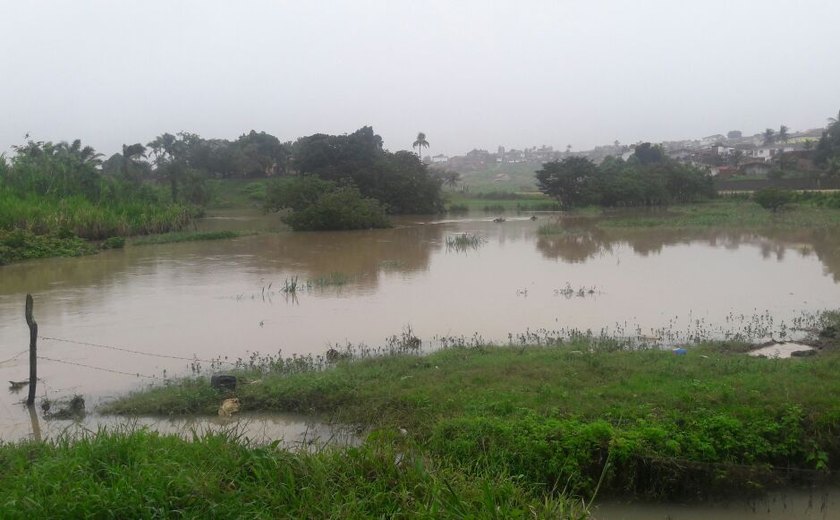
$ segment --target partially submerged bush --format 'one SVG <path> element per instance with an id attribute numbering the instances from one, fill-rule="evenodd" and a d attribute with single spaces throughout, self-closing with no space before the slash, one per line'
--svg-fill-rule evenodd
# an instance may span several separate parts
<path id="1" fill-rule="evenodd" d="M 282 220 L 296 231 L 305 230 L 313 231 L 365 229 L 391 227 L 384 207 L 378 200 L 363 197 L 357 188 L 348 184 L 340 186 L 333 182 L 325 181 L 312 176 L 306 176 L 297 178 L 285 179 L 270 186 L 266 202 L 266 210 L 288 209 L 292 212 L 284 216 Z"/>
<path id="2" fill-rule="evenodd" d="M 793 200 L 793 195 L 790 191 L 782 190 L 775 188 L 766 188 L 756 192 L 753 197 L 753 200 L 764 208 L 769 210 L 775 213 Z"/>

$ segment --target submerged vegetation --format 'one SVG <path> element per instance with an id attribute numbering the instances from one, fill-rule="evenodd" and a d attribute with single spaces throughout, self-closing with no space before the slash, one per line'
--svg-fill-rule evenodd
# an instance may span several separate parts
<path id="1" fill-rule="evenodd" d="M 824 315 L 818 356 L 785 360 L 743 356 L 744 345 L 736 342 L 715 342 L 692 345 L 684 356 L 660 349 L 628 348 L 627 342 L 579 336 L 536 343 L 530 337 L 506 346 L 491 346 L 479 340 L 449 339 L 441 350 L 421 355 L 413 343 L 394 336 L 384 355 L 373 355 L 369 349 L 335 348 L 324 357 L 257 357 L 239 362 L 234 372 L 242 383 L 236 392 L 244 410 L 268 410 L 313 413 L 374 430 L 367 442 L 405 432 L 407 440 L 423 448 L 423 456 L 435 461 L 469 461 L 469 478 L 491 475 L 520 475 L 522 486 L 547 494 L 562 488 L 587 497 L 600 486 L 602 492 L 640 496 L 693 496 L 759 489 L 784 482 L 812 481 L 828 478 L 840 459 L 840 447 L 833 433 L 840 423 L 840 405 L 834 397 L 840 390 L 834 374 L 840 367 L 836 314 Z M 108 413 L 153 414 L 214 413 L 221 397 L 203 376 L 177 381 L 118 399 L 104 407 Z"/>
<path id="2" fill-rule="evenodd" d="M 133 245 L 165 244 L 170 243 L 197 241 L 203 241 L 220 240 L 236 238 L 245 235 L 245 233 L 234 231 L 215 231 L 201 232 L 196 231 L 192 232 L 176 232 L 140 237 L 131 241 Z"/>
<path id="3" fill-rule="evenodd" d="M 465 252 L 469 250 L 477 250 L 484 244 L 487 242 L 487 238 L 483 235 L 472 233 L 458 233 L 460 234 L 450 235 L 445 238 L 446 249 L 458 252 Z"/>

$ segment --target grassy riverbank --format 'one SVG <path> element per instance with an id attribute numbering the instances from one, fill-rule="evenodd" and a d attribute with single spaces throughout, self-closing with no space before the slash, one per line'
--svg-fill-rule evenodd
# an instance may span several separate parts
<path id="1" fill-rule="evenodd" d="M 646 210 L 601 210 L 599 214 L 603 217 L 598 226 L 621 228 L 647 228 L 680 229 L 722 227 L 737 229 L 779 228 L 783 229 L 806 228 L 819 228 L 840 226 L 840 196 L 833 194 L 796 194 L 793 202 L 776 213 L 764 209 L 746 196 L 723 198 L 705 202 L 670 206 L 666 208 Z M 592 216 L 592 209 L 586 209 L 578 213 L 584 216 Z"/>
<path id="2" fill-rule="evenodd" d="M 271 410 L 313 413 L 387 432 L 407 430 L 408 438 L 434 459 L 469 461 L 476 474 L 519 474 L 523 482 L 547 491 L 567 488 L 584 496 L 593 493 L 603 472 L 603 491 L 634 496 L 691 496 L 758 489 L 765 485 L 819 478 L 840 467 L 840 402 L 834 397 L 840 394 L 840 354 L 827 347 L 816 357 L 786 360 L 745 357 L 741 344 L 709 344 L 693 347 L 685 357 L 657 350 L 627 351 L 611 343 L 598 345 L 581 339 L 564 345 L 503 347 L 479 346 L 452 347 L 427 355 L 401 354 L 338 362 L 325 370 L 315 369 L 319 361 L 297 358 L 292 360 L 266 359 L 242 366 L 238 374 L 244 383 L 236 392 L 245 410 Z M 153 414 L 215 413 L 221 397 L 204 378 L 191 378 L 128 396 L 107 405 L 106 412 Z"/>
<path id="3" fill-rule="evenodd" d="M 310 453 L 285 451 L 273 445 L 253 446 L 231 434 L 209 434 L 190 441 L 143 431 L 128 433 L 101 433 L 87 438 L 43 443 L 28 442 L 0 446 L 0 512 L 1 518 L 155 518 L 159 517 L 250 518 L 586 518 L 586 510 L 579 500 L 543 495 L 518 478 L 503 474 L 469 472 L 456 463 L 430 459 L 409 445 L 398 446 L 390 442 L 370 442 L 361 447 Z"/>

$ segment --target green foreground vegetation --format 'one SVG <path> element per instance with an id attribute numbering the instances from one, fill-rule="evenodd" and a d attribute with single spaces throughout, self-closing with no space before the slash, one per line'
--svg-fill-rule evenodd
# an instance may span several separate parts
<path id="1" fill-rule="evenodd" d="M 514 475 L 524 487 L 547 495 L 562 489 L 589 498 L 600 487 L 602 493 L 651 497 L 689 497 L 760 490 L 767 486 L 827 479 L 840 465 L 840 401 L 840 381 L 835 376 L 840 367 L 840 314 L 826 313 L 819 355 L 783 360 L 744 356 L 747 345 L 738 343 L 709 343 L 690 347 L 686 356 L 656 349 L 630 349 L 616 341 L 582 337 L 565 341 L 505 346 L 458 343 L 426 355 L 411 353 L 416 344 L 405 340 L 389 355 L 368 356 L 358 352 L 330 350 L 325 358 L 256 358 L 240 363 L 236 373 L 242 383 L 236 392 L 244 411 L 280 411 L 312 414 L 368 429 L 371 439 L 405 439 L 430 459 L 445 465 L 459 462 L 463 471 L 476 476 Z M 110 403 L 102 411 L 121 414 L 215 414 L 222 397 L 203 376 L 141 391 Z"/>
<path id="2" fill-rule="evenodd" d="M 199 435 L 191 441 L 146 431 L 101 433 L 86 438 L 39 443 L 31 442 L 0 446 L 0 516 L 5 519 L 52 518 L 375 518 L 586 518 L 586 508 L 581 502 L 562 497 L 538 497 L 518 478 L 502 474 L 467 472 L 457 465 L 430 460 L 409 445 L 399 446 L 383 441 L 370 442 L 361 447 L 310 453 L 281 450 L 276 445 L 254 446 L 230 433 Z"/>
<path id="3" fill-rule="evenodd" d="M 594 216 L 604 217 L 598 222 L 598 226 L 609 227 L 680 229 L 712 227 L 722 227 L 734 229 L 756 229 L 769 228 L 796 229 L 832 228 L 840 225 L 840 193 L 804 192 L 806 193 L 789 193 L 779 207 L 764 209 L 749 195 L 740 195 L 721 197 L 710 201 L 670 206 L 666 209 L 636 210 L 604 210 L 593 213 L 592 209 L 571 213 L 589 217 Z"/>

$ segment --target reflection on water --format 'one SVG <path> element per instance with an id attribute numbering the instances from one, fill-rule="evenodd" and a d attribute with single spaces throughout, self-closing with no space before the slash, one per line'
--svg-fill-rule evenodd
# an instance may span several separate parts
<path id="1" fill-rule="evenodd" d="M 7 419 L 3 427 L 3 440 L 22 439 L 44 440 L 83 436 L 102 430 L 124 432 L 148 429 L 165 434 L 177 435 L 187 439 L 207 433 L 225 432 L 236 438 L 261 444 L 280 440 L 284 446 L 291 448 L 317 448 L 327 444 L 345 446 L 358 444 L 359 439 L 358 432 L 350 428 L 328 424 L 299 414 L 256 413 L 246 413 L 228 417 L 141 417 L 131 418 L 90 414 L 78 420 L 43 419 L 34 407 L 27 407 L 27 415 Z"/>
<path id="2" fill-rule="evenodd" d="M 747 499 L 737 499 L 721 502 L 684 504 L 674 503 L 625 503 L 618 501 L 603 501 L 594 508 L 593 516 L 594 520 L 705 520 L 709 519 L 722 520 L 757 519 L 768 520 L 826 520 L 838 518 L 840 505 L 840 491 L 836 487 L 805 490 L 791 489 L 773 492 L 759 498 Z"/>
<path id="3" fill-rule="evenodd" d="M 45 361 L 39 365 L 39 397 L 57 398 L 80 392 L 91 402 L 137 388 L 145 380 L 125 373 L 154 376 L 190 373 L 188 360 L 139 355 L 44 339 L 51 337 L 187 358 L 234 360 L 252 353 L 321 354 L 332 344 L 348 342 L 378 345 L 408 325 L 421 338 L 479 333 L 483 338 L 506 341 L 510 333 L 568 328 L 600 330 L 603 326 L 646 331 L 663 327 L 685 327 L 698 323 L 727 324 L 732 316 L 763 314 L 765 321 L 789 320 L 800 312 L 836 308 L 840 299 L 840 234 L 834 230 L 748 231 L 710 229 L 687 232 L 647 229 L 596 228 L 587 220 L 560 218 L 565 233 L 539 236 L 538 226 L 556 217 L 544 217 L 533 223 L 527 217 L 494 224 L 488 217 L 445 220 L 402 218 L 393 229 L 330 233 L 270 232 L 228 240 L 128 247 L 87 257 L 41 260 L 0 267 L 0 380 L 22 380 L 28 373 L 26 357 L 5 361 L 29 345 L 23 314 L 25 293 L 32 292 L 42 339 L 38 345 L 41 356 L 123 372 L 109 372 Z M 202 222 L 204 229 L 273 229 L 277 217 L 228 214 Z M 329 276 L 342 283 L 305 286 L 291 298 L 279 291 L 285 281 L 297 277 L 303 282 Z M 465 233 L 487 238 L 479 247 L 458 251 L 445 247 L 447 237 Z M 0 416 L 29 421 L 13 393 L 0 400 Z M 566 288 L 597 287 L 591 298 L 564 298 Z"/>

